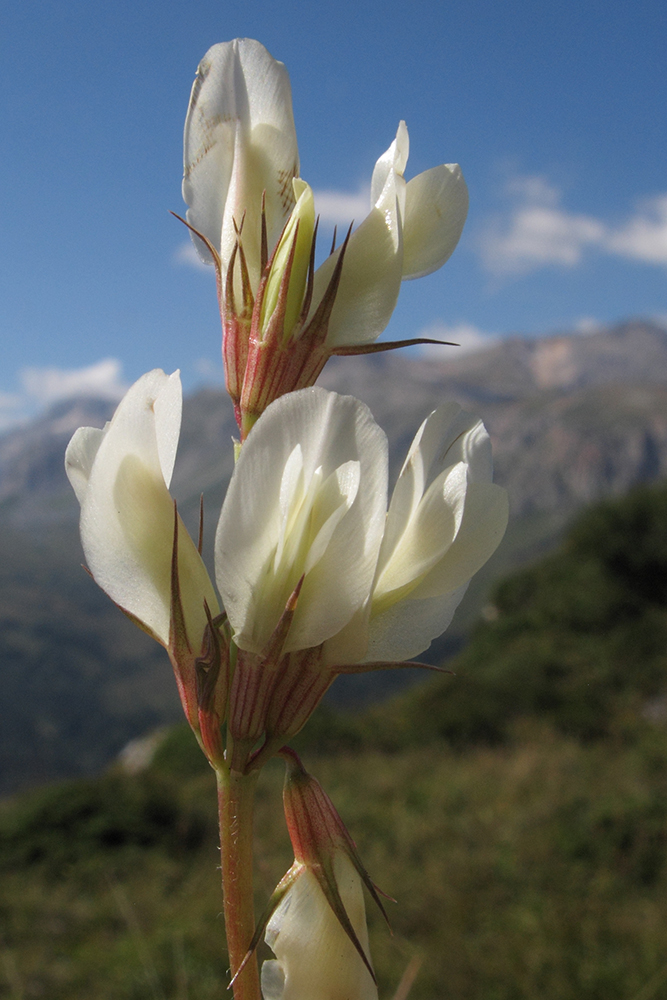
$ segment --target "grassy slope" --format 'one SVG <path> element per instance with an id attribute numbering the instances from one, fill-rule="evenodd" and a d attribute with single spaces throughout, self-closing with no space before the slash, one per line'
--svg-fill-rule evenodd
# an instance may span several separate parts
<path id="1" fill-rule="evenodd" d="M 424 962 L 411 996 L 484 1000 L 537 997 L 553 1000 L 631 1000 L 667 963 L 667 873 L 665 866 L 667 739 L 651 730 L 631 749 L 599 743 L 586 747 L 539 727 L 501 750 L 473 748 L 460 755 L 442 747 L 319 758 L 312 763 L 346 820 L 372 874 L 399 903 L 388 905 L 395 934 L 391 938 L 378 915 L 370 911 L 372 941 L 382 996 L 389 998 L 410 958 L 417 953 Z M 179 781 L 155 770 L 139 778 L 116 777 L 68 786 L 69 795 L 40 793 L 13 818 L 14 838 L 5 837 L 6 866 L 0 889 L 2 940 L 0 995 L 74 1000 L 158 997 L 206 1000 L 221 996 L 225 974 L 211 780 L 206 773 Z M 257 902 L 260 906 L 291 861 L 280 809 L 280 767 L 268 768 L 260 789 L 257 816 Z"/>
<path id="2" fill-rule="evenodd" d="M 390 907 L 394 938 L 371 910 L 371 935 L 382 998 L 389 998 L 412 956 L 424 959 L 411 995 L 414 1000 L 647 1000 L 664 995 L 667 981 L 667 742 L 664 674 L 667 637 L 667 487 L 634 492 L 624 501 L 601 505 L 578 521 L 559 553 L 506 581 L 496 593 L 497 617 L 479 628 L 457 664 L 458 677 L 436 678 L 429 686 L 356 718 L 320 711 L 297 741 L 306 763 L 327 788 L 356 840 L 371 874 L 399 903 Z M 147 772 L 134 777 L 118 773 L 37 791 L 5 804 L 0 818 L 0 995 L 14 998 L 206 1000 L 221 996 L 226 966 L 222 937 L 213 779 L 187 730 L 176 729 L 161 747 Z M 281 767 L 275 763 L 262 775 L 257 808 L 257 907 L 262 905 L 291 860 L 280 804 Z"/>

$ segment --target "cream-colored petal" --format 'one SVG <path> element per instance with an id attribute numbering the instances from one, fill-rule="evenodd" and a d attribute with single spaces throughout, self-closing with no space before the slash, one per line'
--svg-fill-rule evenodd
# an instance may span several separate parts
<path id="1" fill-rule="evenodd" d="M 388 149 L 377 161 L 373 173 L 371 183 L 371 205 L 375 206 L 381 198 L 388 177 L 392 171 L 403 177 L 409 154 L 409 138 L 406 123 L 401 121 L 398 127 L 396 136 Z"/>
<path id="2" fill-rule="evenodd" d="M 369 595 L 386 509 L 386 439 L 366 407 L 354 399 L 312 387 L 277 399 L 262 415 L 244 444 L 224 503 L 216 537 L 216 568 L 218 582 L 237 643 L 244 649 L 259 652 L 264 648 L 296 584 L 306 574 L 285 650 L 317 646 L 342 628 Z M 277 566 L 276 557 L 279 544 L 283 548 Z M 317 550 L 309 561 L 310 545 Z"/>
<path id="3" fill-rule="evenodd" d="M 277 960 L 265 962 L 262 968 L 262 991 L 264 1000 L 377 1000 L 377 989 L 367 968 L 340 924 L 312 873 L 304 868 L 272 916 L 267 926 L 266 939 Z M 360 877 L 346 855 L 338 854 L 334 860 L 335 878 L 343 904 L 362 948 L 370 959 L 364 899 Z"/>
<path id="4" fill-rule="evenodd" d="M 392 592 L 405 588 L 419 580 L 442 560 L 456 537 L 462 520 L 468 487 L 467 468 L 463 462 L 443 471 L 425 493 L 377 579 L 373 597 L 374 604 L 388 599 Z"/>
<path id="5" fill-rule="evenodd" d="M 251 39 L 237 39 L 211 47 L 201 62 L 193 87 L 185 125 L 183 198 L 188 205 L 188 222 L 223 251 L 223 264 L 228 259 L 231 219 L 234 215 L 238 224 L 247 210 L 244 239 L 253 264 L 259 237 L 257 226 L 260 215 L 262 191 L 266 191 L 267 218 L 270 238 L 274 244 L 293 204 L 291 178 L 298 175 L 298 155 L 289 77 L 283 64 L 273 59 L 260 43 Z M 210 262 L 209 255 L 199 240 L 194 241 L 201 258 Z M 224 249 L 223 244 L 223 219 L 227 213 Z"/>
<path id="6" fill-rule="evenodd" d="M 106 432 L 97 428 L 87 427 L 81 427 L 74 434 L 67 447 L 65 458 L 65 470 L 80 505 L 83 501 L 95 457 Z"/>
<path id="7" fill-rule="evenodd" d="M 486 563 L 501 541 L 507 526 L 509 509 L 507 492 L 496 484 L 480 482 L 468 485 L 462 522 L 456 538 L 444 557 L 430 572 L 411 594 L 412 598 L 429 597 L 453 591 L 465 583 Z"/>
<path id="8" fill-rule="evenodd" d="M 446 164 L 423 172 L 408 182 L 403 220 L 404 234 L 403 278 L 408 279 L 424 276 L 440 268 L 451 255 L 459 240 L 468 212 L 468 193 L 466 184 L 458 164 Z"/>
<path id="9" fill-rule="evenodd" d="M 491 445 L 482 423 L 452 403 L 439 408 L 428 417 L 416 435 L 393 496 L 379 558 L 367 629 L 368 646 L 363 660 L 411 658 L 424 650 L 448 625 L 471 576 L 487 561 L 503 537 L 508 515 L 506 492 L 491 482 Z M 355 632 L 351 626 L 343 636 L 351 652 L 362 648 L 363 619 L 358 615 Z"/>
<path id="10" fill-rule="evenodd" d="M 158 369 L 142 377 L 127 393 L 98 443 L 82 499 L 81 536 L 88 566 L 96 581 L 114 601 L 141 621 L 166 645 L 169 639 L 171 580 L 171 559 L 174 530 L 174 507 L 163 476 L 161 458 L 169 470 L 174 465 L 170 450 L 175 447 L 173 422 L 175 412 L 180 417 L 180 383 L 177 372 L 170 378 Z M 188 635 L 195 644 L 200 644 L 206 622 L 203 604 L 205 597 L 214 615 L 217 611 L 217 599 L 203 564 L 183 525 L 179 522 L 179 575 Z M 167 428 L 155 426 L 164 419 Z"/>
<path id="11" fill-rule="evenodd" d="M 467 581 L 463 586 L 449 594 L 420 600 L 404 599 L 370 621 L 368 632 L 368 644 L 363 662 L 386 661 L 391 660 L 399 662 L 414 658 L 427 649 L 431 642 L 448 628 L 467 588 Z"/>
<path id="12" fill-rule="evenodd" d="M 434 465 L 439 470 L 450 445 L 456 439 L 458 422 L 462 411 L 456 402 L 448 402 L 431 413 L 420 427 L 411 445 L 391 498 L 377 572 L 382 570 L 406 529 L 410 519 L 414 514 L 429 483 Z M 451 463 L 462 460 L 458 454 L 452 456 Z"/>
<path id="13" fill-rule="evenodd" d="M 392 210 L 389 205 L 385 211 L 375 207 L 352 235 L 347 248 L 340 281 L 328 329 L 327 346 L 331 348 L 372 342 L 380 335 L 389 322 L 398 298 L 402 272 L 402 247 L 400 237 L 400 221 L 395 202 Z M 322 264 L 315 274 L 313 312 L 326 290 L 338 256 L 339 249 Z"/>
<path id="14" fill-rule="evenodd" d="M 162 475 L 167 488 L 170 486 L 177 450 L 180 433 L 182 414 L 182 392 L 179 371 L 175 371 L 162 383 L 152 405 L 154 416 L 154 426 L 157 449 Z"/>

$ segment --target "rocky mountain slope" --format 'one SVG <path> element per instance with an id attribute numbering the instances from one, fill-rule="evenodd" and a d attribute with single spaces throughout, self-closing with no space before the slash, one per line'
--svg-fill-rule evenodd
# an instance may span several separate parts
<path id="1" fill-rule="evenodd" d="M 491 578 L 553 546 L 567 519 L 581 506 L 608 494 L 620 494 L 635 483 L 667 475 L 667 328 L 639 320 L 587 335 L 564 335 L 537 339 L 509 338 L 476 353 L 457 357 L 455 348 L 435 348 L 426 356 L 409 357 L 402 353 L 332 361 L 321 379 L 322 385 L 363 398 L 388 434 L 394 475 L 421 420 L 444 399 L 453 398 L 483 418 L 493 438 L 497 480 L 511 493 L 512 521 L 505 542 L 485 572 L 475 580 L 447 638 L 430 652 L 438 658 L 459 646 L 466 627 L 484 604 Z M 107 403 L 91 399 L 61 403 L 39 420 L 0 437 L 0 668 L 0 791 L 8 791 L 24 784 L 98 769 L 130 738 L 149 727 L 178 718 L 179 710 L 166 656 L 122 617 L 81 570 L 82 556 L 77 536 L 78 508 L 63 471 L 63 452 L 74 429 L 83 424 L 102 426 L 112 410 Z M 205 550 L 209 552 L 226 480 L 232 471 L 231 437 L 235 429 L 230 404 L 221 391 L 204 389 L 186 401 L 173 490 L 186 521 L 194 532 L 200 493 L 205 494 Z M 396 676 L 370 675 L 333 686 L 339 697 L 354 701 L 387 693 Z"/>

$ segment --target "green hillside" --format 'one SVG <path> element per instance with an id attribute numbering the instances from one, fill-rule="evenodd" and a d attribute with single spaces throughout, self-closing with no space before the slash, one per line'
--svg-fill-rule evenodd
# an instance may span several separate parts
<path id="1" fill-rule="evenodd" d="M 667 635 L 667 487 L 662 486 L 596 507 L 577 520 L 558 553 L 504 581 L 466 650 L 456 659 L 456 676 L 438 676 L 424 686 L 357 717 L 321 709 L 296 741 L 308 767 L 324 784 L 348 825 L 371 874 L 398 902 L 389 906 L 394 936 L 369 909 L 372 943 L 382 1000 L 389 1000 L 410 960 L 422 961 L 410 1000 L 654 1000 L 667 991 L 667 702 L 664 697 Z M 47 788 L 7 801 L 0 812 L 0 997 L 60 1000 L 207 1000 L 224 996 L 226 962 L 223 948 L 213 778 L 186 728 L 178 727 L 161 743 L 149 768 L 134 777 L 120 771 Z M 292 860 L 280 810 L 281 767 L 275 762 L 262 775 L 258 796 L 256 894 L 259 908 Z"/>

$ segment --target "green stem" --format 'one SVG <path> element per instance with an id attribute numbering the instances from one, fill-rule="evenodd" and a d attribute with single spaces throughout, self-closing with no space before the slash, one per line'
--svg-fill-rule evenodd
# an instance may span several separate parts
<path id="1" fill-rule="evenodd" d="M 253 815 L 254 795 L 258 771 L 247 775 L 221 767 L 217 772 L 219 825 L 220 829 L 221 862 L 225 925 L 230 968 L 233 976 L 244 959 L 255 930 L 255 921 L 253 901 Z M 234 1000 L 261 1000 L 257 959 L 253 954 L 234 984 Z"/>

